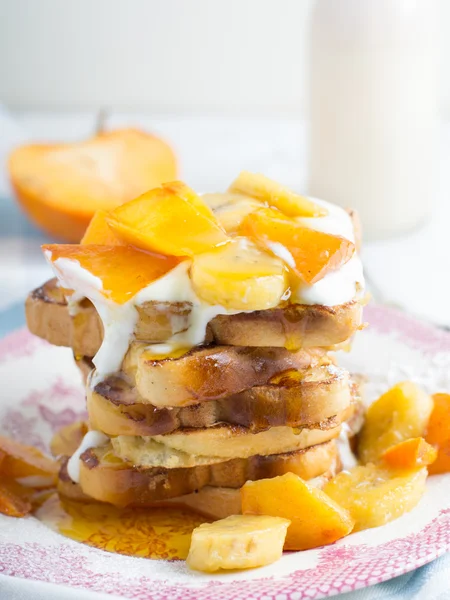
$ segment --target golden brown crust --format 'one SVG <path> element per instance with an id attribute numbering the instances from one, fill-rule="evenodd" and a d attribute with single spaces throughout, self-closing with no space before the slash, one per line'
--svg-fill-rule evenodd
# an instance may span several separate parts
<path id="1" fill-rule="evenodd" d="M 171 408 L 157 408 L 149 404 L 142 404 L 135 388 L 126 381 L 118 377 L 111 377 L 96 386 L 94 390 L 87 390 L 87 404 L 91 426 L 112 436 L 125 435 L 150 436 L 167 433 L 186 428 L 211 427 L 220 423 L 245 427 L 253 433 L 277 426 L 286 425 L 290 427 L 332 427 L 336 425 L 335 418 L 338 413 L 346 409 L 352 401 L 352 390 L 349 386 L 348 375 L 344 372 L 338 371 L 339 375 L 331 373 L 322 367 L 311 370 L 300 380 L 290 379 L 288 374 L 280 383 L 257 386 L 226 398 L 185 407 Z"/>
<path id="2" fill-rule="evenodd" d="M 110 446 L 87 450 L 81 457 L 80 483 L 83 493 L 98 500 L 121 506 L 141 506 L 150 505 L 156 502 L 189 494 L 206 486 L 234 488 L 240 488 L 246 481 L 278 476 L 288 472 L 294 472 L 306 480 L 319 476 L 333 467 L 337 460 L 337 447 L 334 441 L 325 443 L 295 452 L 268 456 L 255 456 L 245 459 L 233 459 L 218 463 L 187 468 L 177 468 L 173 469 L 159 468 L 141 469 L 119 460 L 112 454 Z M 61 478 L 67 481 L 67 477 L 61 473 Z"/>
<path id="3" fill-rule="evenodd" d="M 238 346 L 283 347 L 290 349 L 328 347 L 343 342 L 352 336 L 361 323 L 362 308 L 359 302 L 354 301 L 334 307 L 318 305 L 289 305 L 285 307 L 232 315 L 219 315 L 209 323 L 204 343 L 214 342 L 218 344 Z M 56 287 L 55 280 L 51 280 L 31 293 L 26 304 L 27 321 L 30 331 L 56 345 L 72 347 L 77 355 L 94 356 L 100 346 L 102 338 L 102 325 L 94 307 L 88 301 L 84 302 L 78 315 L 72 319 L 69 315 L 62 292 Z M 166 342 L 172 335 L 187 328 L 190 309 L 189 303 L 174 303 L 148 302 L 139 309 L 140 316 L 135 333 L 136 339 L 148 343 Z"/>

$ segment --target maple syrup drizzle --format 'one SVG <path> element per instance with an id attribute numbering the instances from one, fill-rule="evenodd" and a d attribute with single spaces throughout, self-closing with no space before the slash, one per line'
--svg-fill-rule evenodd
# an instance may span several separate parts
<path id="1" fill-rule="evenodd" d="M 69 538 L 106 551 L 152 559 L 183 560 L 187 557 L 192 532 L 195 527 L 208 520 L 199 514 L 176 507 L 152 508 L 118 508 L 108 504 L 79 502 L 60 498 L 55 492 L 35 512 L 35 517 L 52 529 Z"/>

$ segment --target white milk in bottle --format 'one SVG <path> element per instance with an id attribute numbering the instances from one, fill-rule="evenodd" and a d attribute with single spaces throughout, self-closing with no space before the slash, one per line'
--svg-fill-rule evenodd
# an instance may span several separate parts
<path id="1" fill-rule="evenodd" d="M 309 194 L 358 210 L 362 220 L 365 237 L 369 239 L 381 238 L 412 229 L 426 219 L 432 209 L 437 120 L 437 36 L 435 0 L 317 0 L 313 11 L 310 55 L 310 163 Z"/>

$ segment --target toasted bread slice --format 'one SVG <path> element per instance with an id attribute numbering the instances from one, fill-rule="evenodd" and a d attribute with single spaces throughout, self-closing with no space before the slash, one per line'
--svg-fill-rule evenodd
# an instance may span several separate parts
<path id="1" fill-rule="evenodd" d="M 156 355 L 150 352 L 143 343 L 133 343 L 124 360 L 122 370 L 135 384 L 141 402 L 151 404 L 159 408 L 186 406 L 223 398 L 243 391 L 252 387 L 269 383 L 273 377 L 290 370 L 302 372 L 307 368 L 321 364 L 331 364 L 331 359 L 321 350 L 300 350 L 292 352 L 283 348 L 261 348 L 234 346 L 197 346 L 188 351 L 180 350 L 168 355 Z"/>
<path id="2" fill-rule="evenodd" d="M 336 306 L 289 304 L 284 307 L 238 314 L 216 316 L 208 325 L 204 342 L 240 346 L 285 347 L 289 349 L 328 347 L 341 343 L 351 337 L 361 324 L 362 306 L 357 300 Z M 30 294 L 26 302 L 27 323 L 30 331 L 56 345 L 72 347 L 77 355 L 93 357 L 100 347 L 103 335 L 103 328 L 99 317 L 92 304 L 85 299 L 75 317 L 71 318 L 62 290 L 58 288 L 55 280 L 51 280 Z M 151 343 L 166 342 L 175 334 L 188 328 L 191 309 L 190 303 L 147 302 L 138 308 L 139 317 L 135 332 L 136 340 Z"/>
<path id="3" fill-rule="evenodd" d="M 334 467 L 338 462 L 338 453 L 335 440 L 295 452 L 266 456 L 255 456 L 224 461 L 218 463 L 199 465 L 188 468 L 138 468 L 117 458 L 109 445 L 99 448 L 92 448 L 84 452 L 81 457 L 80 486 L 83 493 L 92 498 L 120 506 L 135 505 L 152 505 L 153 503 L 189 494 L 206 486 L 233 488 L 240 488 L 246 481 L 277 476 L 291 471 L 308 480 L 321 475 Z M 68 483 L 68 475 L 63 464 L 60 475 L 60 481 Z"/>
<path id="4" fill-rule="evenodd" d="M 187 429 L 168 434 L 151 437 L 127 436 L 118 436 L 110 439 L 116 456 L 135 465 L 147 468 L 154 467 L 164 467 L 171 468 L 210 464 L 225 460 L 237 458 L 248 458 L 255 455 L 265 456 L 296 451 L 334 439 L 340 435 L 340 423 L 336 427 L 325 429 L 304 429 L 300 430 L 282 426 L 274 427 L 258 433 L 250 433 L 244 428 L 222 425 L 204 429 Z"/>
<path id="5" fill-rule="evenodd" d="M 176 506 L 182 509 L 190 509 L 212 520 L 220 519 L 241 513 L 241 501 L 240 488 L 218 487 L 206 486 L 199 490 L 179 497 L 170 498 L 162 501 L 145 503 L 145 507 L 161 507 Z M 100 500 L 94 499 L 83 492 L 80 485 L 71 481 L 65 469 L 61 469 L 58 484 L 58 493 L 62 496 L 80 502 L 103 502 Z M 339 469 L 338 463 L 317 477 L 308 480 L 309 485 L 321 488 L 328 481 L 334 477 Z M 131 506 L 143 506 L 132 501 Z"/>
<path id="6" fill-rule="evenodd" d="M 93 389 L 87 389 L 87 405 L 91 427 L 112 436 L 124 435 L 151 436 L 168 433 L 186 428 L 200 428 L 211 427 L 222 423 L 244 427 L 254 433 L 278 426 L 302 428 L 328 428 L 338 425 L 337 415 L 348 408 L 356 394 L 356 387 L 351 383 L 347 372 L 332 366 L 323 366 L 305 370 L 300 379 L 297 372 L 288 372 L 276 383 L 255 387 L 219 400 L 214 400 L 187 407 L 159 408 L 141 402 L 137 390 L 123 378 L 111 377 L 100 383 Z"/>

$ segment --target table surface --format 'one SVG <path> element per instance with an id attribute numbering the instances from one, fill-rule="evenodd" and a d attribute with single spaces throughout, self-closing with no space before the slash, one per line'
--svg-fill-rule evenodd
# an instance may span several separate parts
<path id="1" fill-rule="evenodd" d="M 264 173 L 301 191 L 306 173 L 305 124 L 298 120 L 276 117 L 272 118 L 162 115 L 130 115 L 112 114 L 107 118 L 106 127 L 137 125 L 162 136 L 172 143 L 180 160 L 181 177 L 197 190 L 212 191 L 225 189 L 239 171 L 245 169 Z M 382 301 L 395 304 L 431 322 L 450 328 L 450 260 L 445 244 L 450 218 L 450 125 L 442 125 L 440 173 L 436 204 L 432 217 L 421 229 L 396 239 L 365 244 L 363 250 L 365 267 L 373 286 L 372 290 Z M 51 275 L 37 247 L 48 238 L 26 221 L 13 200 L 6 175 L 5 160 L 11 148 L 25 141 L 74 140 L 89 136 L 95 128 L 96 117 L 94 113 L 74 114 L 8 113 L 0 107 L 0 279 L 2 286 L 0 297 L 0 336 L 24 324 L 23 302 L 29 290 L 37 286 Z M 385 598 L 422 598 L 443 600 L 450 597 L 448 586 L 450 571 L 450 556 L 445 556 L 428 566 L 383 584 L 341 596 L 353 600 Z M 40 591 L 23 582 L 0 579 L 0 596 L 7 598 L 37 598 Z M 59 591 L 53 592 L 48 588 L 41 597 L 70 598 Z"/>

